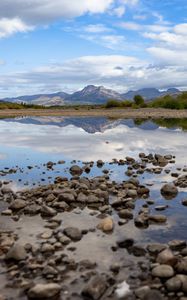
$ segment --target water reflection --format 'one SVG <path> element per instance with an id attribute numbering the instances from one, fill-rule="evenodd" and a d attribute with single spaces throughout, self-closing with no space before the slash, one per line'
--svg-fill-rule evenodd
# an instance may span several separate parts
<path id="1" fill-rule="evenodd" d="M 187 145 L 186 132 L 172 125 L 172 129 L 168 129 L 149 120 L 144 122 L 129 120 L 111 120 L 104 118 L 82 118 L 34 117 L 32 118 L 22 118 L 3 120 L 0 121 L 0 141 L 1 151 L 0 160 L 4 155 L 8 155 L 8 161 L 15 152 L 18 159 L 21 151 L 21 157 L 26 156 L 30 159 L 32 157 L 37 163 L 44 154 L 46 159 L 50 158 L 63 159 L 93 160 L 102 159 L 109 162 L 112 158 L 121 158 L 128 155 L 132 155 L 137 156 L 140 151 L 148 152 L 171 153 L 177 156 L 177 160 L 180 164 L 185 162 L 185 152 Z M 173 124 L 170 119 L 169 124 Z"/>

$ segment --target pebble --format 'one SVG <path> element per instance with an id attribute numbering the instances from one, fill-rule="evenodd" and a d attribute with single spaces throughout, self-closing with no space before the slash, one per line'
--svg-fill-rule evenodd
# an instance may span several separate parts
<path id="1" fill-rule="evenodd" d="M 109 232 L 113 231 L 114 225 L 113 219 L 110 217 L 108 217 L 104 219 L 98 224 L 97 228 L 103 231 L 104 232 Z"/>

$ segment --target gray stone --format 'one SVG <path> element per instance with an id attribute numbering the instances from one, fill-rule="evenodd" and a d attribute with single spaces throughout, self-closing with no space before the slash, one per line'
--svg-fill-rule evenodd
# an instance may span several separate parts
<path id="1" fill-rule="evenodd" d="M 174 255 L 172 251 L 170 249 L 166 249 L 164 250 L 158 254 L 156 261 L 157 262 L 160 264 L 164 264 L 173 266 L 177 263 L 177 259 Z"/>
<path id="2" fill-rule="evenodd" d="M 153 244 L 149 244 L 147 247 L 147 250 L 152 254 L 156 255 L 162 251 L 167 248 L 167 245 L 158 243 L 151 243 Z"/>
<path id="3" fill-rule="evenodd" d="M 27 204 L 25 200 L 20 199 L 16 199 L 10 204 L 9 208 L 13 210 L 19 210 L 24 208 Z"/>
<path id="4" fill-rule="evenodd" d="M 55 216 L 57 214 L 56 210 L 48 206 L 44 205 L 43 205 L 41 209 L 41 213 L 43 216 L 50 217 Z"/>
<path id="5" fill-rule="evenodd" d="M 166 281 L 165 285 L 168 291 L 171 292 L 175 292 L 180 290 L 182 285 L 182 284 L 181 280 L 177 277 L 173 277 Z"/>
<path id="6" fill-rule="evenodd" d="M 176 268 L 177 272 L 183 274 L 187 274 L 187 257 L 183 258 L 177 263 Z"/>
<path id="7" fill-rule="evenodd" d="M 160 265 L 154 268 L 153 268 L 152 272 L 152 276 L 162 278 L 169 278 L 173 276 L 174 275 L 174 271 L 172 267 L 168 265 L 163 265 L 165 264 L 161 265 Z"/>
<path id="8" fill-rule="evenodd" d="M 163 215 L 150 215 L 149 217 L 149 221 L 152 223 L 166 223 L 167 219 L 167 217 Z"/>
<path id="9" fill-rule="evenodd" d="M 20 243 L 15 243 L 9 250 L 7 254 L 6 253 L 6 258 L 7 260 L 12 259 L 18 261 L 26 259 L 27 255 L 27 254 L 23 245 L 19 244 Z"/>
<path id="10" fill-rule="evenodd" d="M 82 295 L 88 297 L 90 299 L 95 300 L 100 299 L 102 295 L 103 295 L 107 288 L 107 286 L 106 282 L 103 277 L 99 276 L 95 276 L 82 291 Z"/>
<path id="11" fill-rule="evenodd" d="M 152 290 L 148 292 L 143 299 L 144 300 L 164 300 L 164 298 L 160 292 L 156 290 Z"/>
<path id="12" fill-rule="evenodd" d="M 72 227 L 68 227 L 64 229 L 64 234 L 72 240 L 74 241 L 78 241 L 82 239 L 82 233 L 78 228 Z"/>
<path id="13" fill-rule="evenodd" d="M 73 165 L 72 167 L 71 165 L 70 172 L 72 175 L 81 175 L 83 172 L 82 168 L 81 168 L 77 165 Z"/>
<path id="14" fill-rule="evenodd" d="M 148 286 L 143 286 L 135 290 L 135 295 L 140 299 L 144 299 L 146 295 L 150 290 L 150 287 Z"/>
<path id="15" fill-rule="evenodd" d="M 172 241 L 171 241 L 168 243 L 169 247 L 173 250 L 180 250 L 186 247 L 186 241 L 184 240 L 174 240 Z"/>
<path id="16" fill-rule="evenodd" d="M 133 219 L 133 212 L 131 210 L 127 209 L 123 209 L 121 210 L 120 210 L 118 214 L 120 218 L 129 219 Z"/>
<path id="17" fill-rule="evenodd" d="M 54 297 L 59 294 L 61 289 L 60 285 L 59 285 L 55 283 L 49 283 L 45 284 L 37 284 L 28 291 L 28 297 L 31 299 L 48 299 Z"/>
<path id="18" fill-rule="evenodd" d="M 165 184 L 161 189 L 161 193 L 164 197 L 173 198 L 177 196 L 178 192 L 178 190 L 176 186 L 172 184 Z"/>

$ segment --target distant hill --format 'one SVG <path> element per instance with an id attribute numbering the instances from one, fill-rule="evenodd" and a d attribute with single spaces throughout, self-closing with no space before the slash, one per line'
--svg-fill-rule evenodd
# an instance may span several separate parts
<path id="1" fill-rule="evenodd" d="M 176 94 L 176 95 L 180 93 L 180 90 L 173 88 L 171 88 L 166 91 L 162 91 L 162 92 L 155 88 L 146 88 L 142 89 L 134 91 L 130 91 L 126 93 L 122 94 L 123 97 L 128 100 L 133 100 L 134 96 L 138 94 L 139 95 L 140 95 L 147 101 L 152 100 L 159 97 L 167 95 L 172 95 Z"/>
<path id="2" fill-rule="evenodd" d="M 121 94 L 114 90 L 105 88 L 106 87 L 100 86 L 88 85 L 83 89 L 72 94 L 64 93 L 66 92 L 59 92 L 50 94 L 46 94 L 28 95 L 12 98 L 5 98 L 0 100 L 1 101 L 6 101 L 16 103 L 26 103 L 39 105 L 50 106 L 81 104 L 102 104 L 106 103 L 108 99 L 125 100 L 133 100 L 134 96 L 138 94 L 145 98 L 145 102 L 168 94 L 172 95 L 176 95 L 180 93 L 179 89 L 171 88 L 166 91 L 162 91 L 162 92 L 157 89 L 153 88 L 146 88 Z"/>

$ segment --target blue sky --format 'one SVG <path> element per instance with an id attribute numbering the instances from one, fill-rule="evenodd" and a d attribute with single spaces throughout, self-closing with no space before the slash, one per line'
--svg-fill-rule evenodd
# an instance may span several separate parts
<path id="1" fill-rule="evenodd" d="M 73 92 L 89 84 L 102 85 L 123 92 L 128 90 L 149 87 L 155 87 L 161 89 L 166 89 L 170 87 L 176 87 L 187 90 L 187 0 L 70 0 L 0 0 L 0 98 L 25 94 L 46 93 L 60 91 Z"/>

